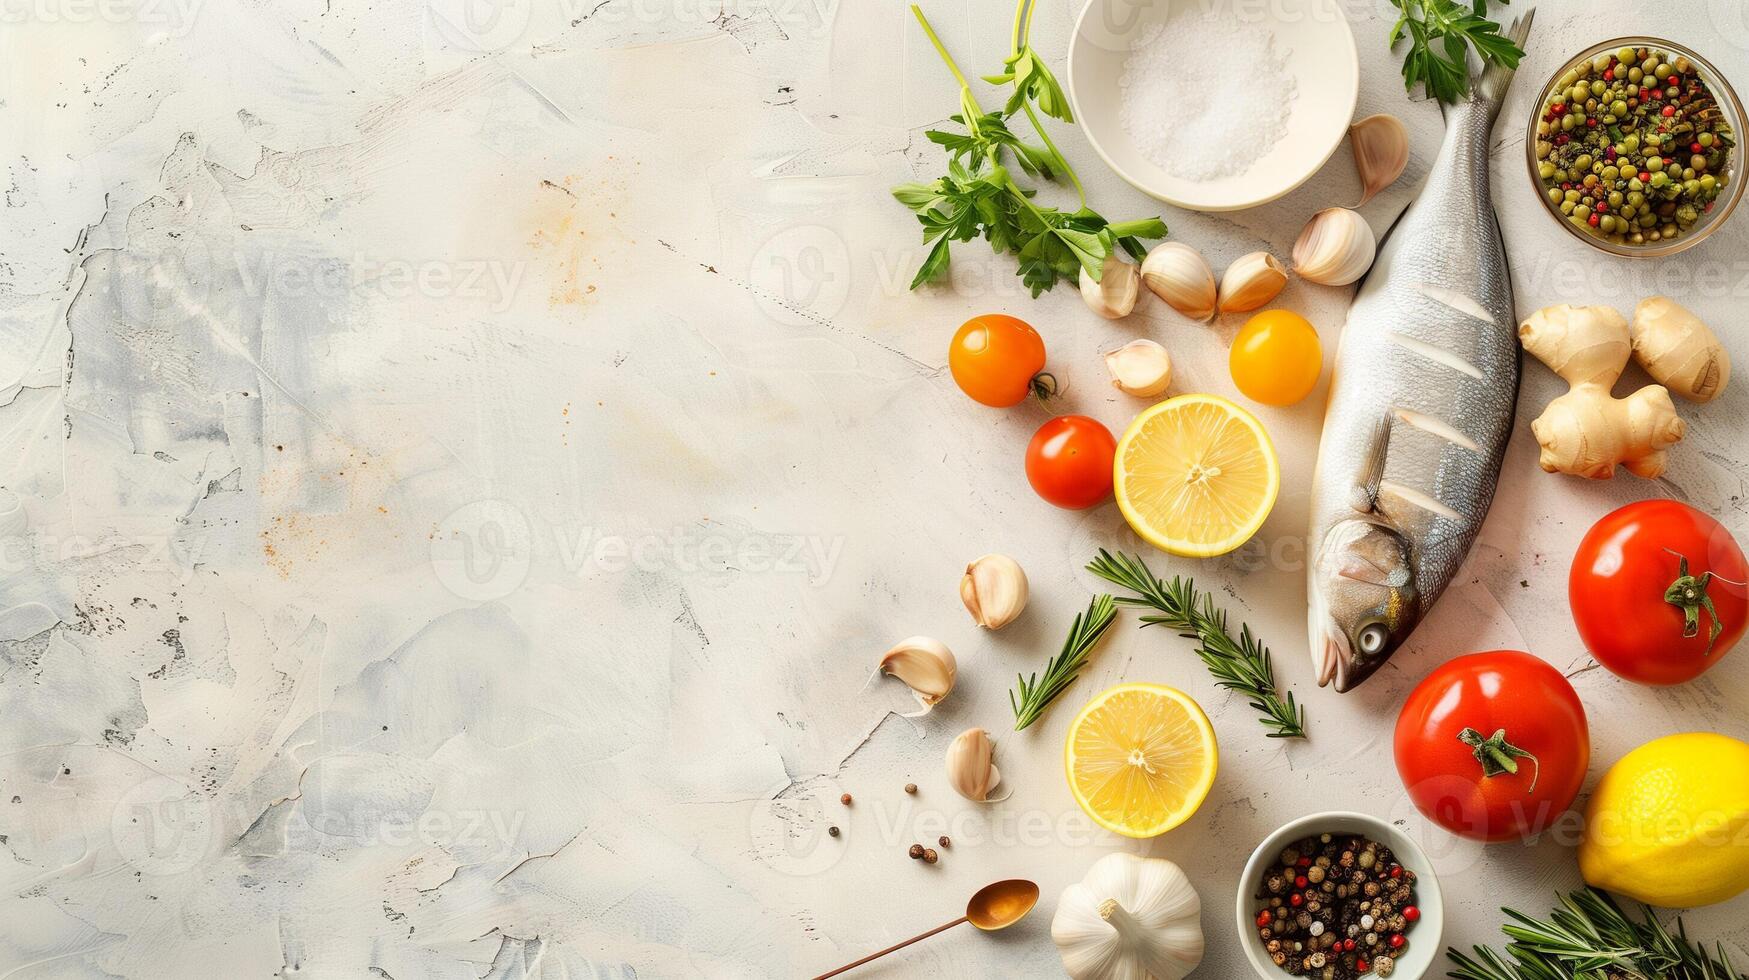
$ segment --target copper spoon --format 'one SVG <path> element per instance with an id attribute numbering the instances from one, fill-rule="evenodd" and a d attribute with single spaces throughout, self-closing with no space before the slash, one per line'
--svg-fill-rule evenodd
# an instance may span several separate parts
<path id="1" fill-rule="evenodd" d="M 967 922 L 986 932 L 998 931 L 1014 924 L 1027 915 L 1036 904 L 1040 894 L 1039 886 L 1030 880 L 1009 879 L 990 884 L 979 890 L 968 902 L 965 915 L 814 978 L 820 980 L 836 976 L 914 943 Z"/>

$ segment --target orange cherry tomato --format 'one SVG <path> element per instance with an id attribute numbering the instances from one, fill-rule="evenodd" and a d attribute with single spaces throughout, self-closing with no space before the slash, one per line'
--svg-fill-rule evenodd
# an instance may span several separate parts
<path id="1" fill-rule="evenodd" d="M 1078 415 L 1066 415 L 1050 419 L 1036 432 L 1027 449 L 1025 466 L 1029 481 L 1039 496 L 1048 502 L 1065 509 L 1086 509 L 1104 500 L 1112 491 L 1116 442 L 1110 431 L 1095 419 Z"/>
<path id="2" fill-rule="evenodd" d="M 1275 309 L 1261 312 L 1250 318 L 1235 338 L 1229 355 L 1229 367 L 1235 383 L 1241 392 L 1254 401 L 1273 406 L 1287 406 L 1297 403 L 1313 390 L 1321 373 L 1322 355 L 1317 332 L 1303 317 L 1286 310 Z"/>
<path id="3" fill-rule="evenodd" d="M 1050 376 L 1042 373 L 1046 355 L 1043 339 L 1029 324 L 1015 317 L 999 314 L 987 314 L 974 317 L 962 325 L 954 335 L 949 352 L 949 364 L 953 378 L 961 389 L 974 400 L 991 407 L 1008 407 L 1022 402 L 1030 393 L 1048 394 L 1052 388 Z"/>

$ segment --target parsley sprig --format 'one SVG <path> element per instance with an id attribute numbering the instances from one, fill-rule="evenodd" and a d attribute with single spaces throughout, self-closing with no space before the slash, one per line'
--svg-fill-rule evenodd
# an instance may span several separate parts
<path id="1" fill-rule="evenodd" d="M 916 214 L 930 249 L 911 283 L 912 289 L 943 276 L 949 267 L 951 243 L 984 238 L 996 252 L 1016 255 L 1022 280 L 1034 297 L 1065 279 L 1076 280 L 1083 269 L 1098 281 L 1106 259 L 1118 246 L 1138 261 L 1147 254 L 1140 239 L 1165 237 L 1168 229 L 1158 217 L 1113 223 L 1088 207 L 1079 177 L 1050 139 L 1037 113 L 1072 121 L 1068 99 L 1046 64 L 1029 44 L 1031 0 L 1019 0 L 1013 52 L 1004 63 L 1004 72 L 985 77 L 992 84 L 1009 84 L 1014 88 L 1001 111 L 985 112 L 966 78 L 916 4 L 911 9 L 930 41 L 960 86 L 960 111 L 949 118 L 964 131 L 928 130 L 926 137 L 944 148 L 949 158 L 947 175 L 930 182 L 902 184 L 892 190 L 894 197 Z M 1036 189 L 1019 185 L 1006 163 L 1012 159 L 1026 175 L 1046 181 L 1065 177 L 1076 190 L 1080 205 L 1072 211 L 1035 203 Z M 1021 138 L 1008 124 L 1017 111 L 1024 113 L 1041 143 L 1036 145 Z"/>
<path id="2" fill-rule="evenodd" d="M 1500 30 L 1502 26 L 1486 17 L 1488 0 L 1475 0 L 1468 4 L 1452 0 L 1390 0 L 1401 13 L 1389 33 L 1389 44 L 1393 51 L 1406 36 L 1412 42 L 1402 70 L 1406 88 L 1412 92 L 1417 83 L 1423 83 L 1428 94 L 1443 102 L 1455 102 L 1469 90 L 1468 49 L 1473 48 L 1485 64 L 1496 63 L 1515 69 L 1525 52 Z"/>
<path id="3" fill-rule="evenodd" d="M 1198 643 L 1196 653 L 1220 686 L 1249 697 L 1249 705 L 1263 715 L 1259 720 L 1269 730 L 1269 738 L 1306 738 L 1304 709 L 1296 704 L 1292 693 L 1277 687 L 1270 653 L 1245 624 L 1236 640 L 1228 630 L 1226 614 L 1207 593 L 1199 594 L 1192 580 L 1175 576 L 1170 582 L 1157 578 L 1139 556 L 1113 554 L 1102 548 L 1087 568 L 1090 572 L 1136 595 L 1117 598 L 1117 603 L 1152 608 L 1155 612 L 1140 617 L 1144 627 L 1161 623 Z"/>

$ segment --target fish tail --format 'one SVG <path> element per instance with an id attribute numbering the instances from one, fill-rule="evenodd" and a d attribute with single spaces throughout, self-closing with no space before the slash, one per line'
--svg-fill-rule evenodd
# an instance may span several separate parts
<path id="1" fill-rule="evenodd" d="M 1490 119 L 1498 114 L 1515 73 L 1515 68 L 1498 62 L 1489 62 L 1475 87 L 1475 98 L 1486 106 Z M 1533 7 L 1513 21 L 1506 36 L 1522 51 L 1536 13 Z"/>

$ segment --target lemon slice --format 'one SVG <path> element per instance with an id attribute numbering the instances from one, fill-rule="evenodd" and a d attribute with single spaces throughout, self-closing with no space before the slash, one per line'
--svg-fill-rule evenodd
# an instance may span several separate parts
<path id="1" fill-rule="evenodd" d="M 1166 552 L 1191 557 L 1210 557 L 1230 552 L 1252 537 L 1264 522 L 1276 500 L 1281 480 L 1275 449 L 1260 422 L 1242 407 L 1218 395 L 1194 394 L 1171 398 L 1144 411 L 1133 420 L 1115 449 L 1114 492 L 1121 511 L 1135 533 Z"/>
<path id="2" fill-rule="evenodd" d="M 1149 838 L 1163 833 L 1186 821 L 1207 797 L 1218 768 L 1217 738 L 1205 713 L 1187 694 L 1164 685 L 1133 683 L 1108 688 L 1086 705 L 1072 722 L 1066 739 L 1065 760 L 1071 790 L 1079 806 L 1103 828 L 1131 838 Z"/>

